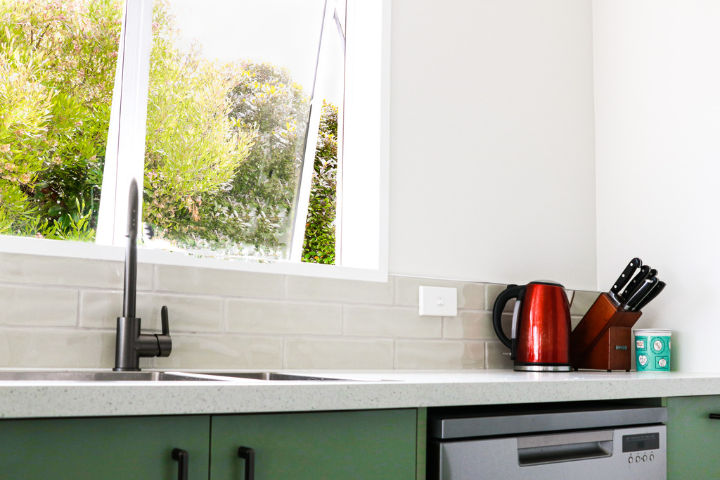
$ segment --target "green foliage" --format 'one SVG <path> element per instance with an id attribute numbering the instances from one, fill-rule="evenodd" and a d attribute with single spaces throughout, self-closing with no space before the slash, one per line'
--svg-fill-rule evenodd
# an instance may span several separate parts
<path id="1" fill-rule="evenodd" d="M 63 239 L 68 238 L 92 241 L 96 225 L 114 74 L 120 30 L 121 2 L 117 0 L 0 0 L 0 74 L 3 79 L 0 92 L 0 233 Z"/>
<path id="2" fill-rule="evenodd" d="M 308 118 L 308 99 L 286 70 L 273 65 L 242 62 L 222 64 L 205 60 L 197 43 L 184 52 L 177 45 L 178 33 L 168 0 L 156 0 L 154 10 L 144 180 L 144 220 L 154 226 L 158 235 L 180 246 L 206 248 L 231 255 L 250 254 L 278 258 L 286 257 L 294 203 L 305 145 L 305 130 Z M 95 236 L 121 24 L 122 0 L 0 0 L 0 221 L 0 234 L 92 241 Z M 337 110 L 334 122 L 323 117 L 317 153 L 308 233 L 320 236 L 306 242 L 313 262 L 333 263 Z"/>
<path id="3" fill-rule="evenodd" d="M 290 213 L 294 199 L 304 147 L 304 130 L 307 119 L 307 101 L 300 85 L 294 83 L 286 70 L 272 65 L 241 62 L 218 64 L 202 60 L 200 45 L 195 44 L 185 54 L 176 48 L 177 35 L 172 14 L 166 3 L 155 6 L 155 43 L 152 51 L 146 163 L 145 219 L 155 227 L 160 236 L 181 247 L 211 249 L 221 256 L 256 253 L 264 257 L 280 258 L 287 255 L 286 247 L 291 221 Z"/>
<path id="4" fill-rule="evenodd" d="M 312 263 L 335 264 L 335 232 L 337 175 L 338 133 L 338 108 L 324 101 L 323 104 L 316 150 L 313 176 L 302 257 L 302 261 Z"/>
<path id="5" fill-rule="evenodd" d="M 166 0 L 154 5 L 154 41 L 151 54 L 145 161 L 144 220 L 155 226 L 160 236 L 178 239 L 193 235 L 206 236 L 209 230 L 208 217 L 201 209 L 207 198 L 227 190 L 239 167 L 248 156 L 255 133 L 228 115 L 231 106 L 227 96 L 238 73 L 234 65 L 218 65 L 203 59 L 198 46 L 193 46 L 189 52 L 182 52 L 175 46 L 178 34 Z"/>

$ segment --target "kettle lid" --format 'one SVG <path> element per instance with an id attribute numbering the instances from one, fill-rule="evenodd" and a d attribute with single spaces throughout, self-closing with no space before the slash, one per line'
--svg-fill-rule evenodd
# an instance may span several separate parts
<path id="1" fill-rule="evenodd" d="M 528 284 L 529 285 L 542 285 L 555 286 L 563 288 L 565 288 L 562 284 L 549 280 L 536 280 L 538 281 L 533 281 Z"/>

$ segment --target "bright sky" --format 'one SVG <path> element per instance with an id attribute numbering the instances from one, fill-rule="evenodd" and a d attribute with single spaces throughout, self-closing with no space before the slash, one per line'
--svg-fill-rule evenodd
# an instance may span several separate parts
<path id="1" fill-rule="evenodd" d="M 170 0 L 176 15 L 177 25 L 181 31 L 181 41 L 186 43 L 196 38 L 202 44 L 204 57 L 212 60 L 229 61 L 247 59 L 257 62 L 267 62 L 287 68 L 296 82 L 302 84 L 307 95 L 311 93 L 323 12 L 324 0 Z M 333 28 L 328 33 L 329 47 L 323 51 L 323 60 L 327 61 L 328 70 L 334 73 L 331 79 L 322 79 L 321 89 L 326 93 L 322 96 L 338 106 L 342 100 L 342 50 L 338 38 L 337 28 Z"/>

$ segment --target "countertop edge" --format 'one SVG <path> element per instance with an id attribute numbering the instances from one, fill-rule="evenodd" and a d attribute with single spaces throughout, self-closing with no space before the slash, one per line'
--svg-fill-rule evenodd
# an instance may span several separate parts
<path id="1" fill-rule="evenodd" d="M 530 374 L 499 370 L 476 373 L 452 372 L 417 372 L 407 373 L 389 372 L 385 375 L 396 381 L 378 382 L 287 382 L 243 384 L 200 382 L 136 382 L 57 382 L 0 382 L 0 418 L 30 418 L 255 413 L 378 409 L 603 400 L 712 395 L 720 395 L 720 374 L 651 374 L 588 372 L 556 374 Z M 379 372 L 363 373 L 353 372 L 355 376 L 365 374 L 376 377 L 384 375 Z"/>

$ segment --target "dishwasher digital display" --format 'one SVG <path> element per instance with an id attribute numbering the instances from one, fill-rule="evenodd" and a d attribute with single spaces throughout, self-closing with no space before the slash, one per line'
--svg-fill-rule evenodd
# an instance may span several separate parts
<path id="1" fill-rule="evenodd" d="M 628 435 L 624 435 L 622 438 L 622 452 L 624 453 L 659 449 L 659 433 L 646 433 L 648 434 Z"/>

